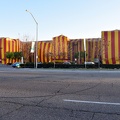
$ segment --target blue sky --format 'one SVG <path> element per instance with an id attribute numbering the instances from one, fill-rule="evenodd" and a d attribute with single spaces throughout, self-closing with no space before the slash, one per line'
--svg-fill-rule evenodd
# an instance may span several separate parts
<path id="1" fill-rule="evenodd" d="M 62 34 L 72 39 L 87 38 L 96 38 L 101 37 L 101 31 L 120 29 L 120 0 L 1 0 L 0 3 L 0 37 L 21 38 L 19 39 L 25 40 L 26 38 L 31 40 L 35 40 L 36 28 L 36 24 L 32 17 L 29 13 L 25 11 L 26 9 L 32 13 L 38 23 L 38 27 L 39 31 L 38 38 L 39 41 L 48 40 L 52 40 L 53 37 L 57 36 Z"/>

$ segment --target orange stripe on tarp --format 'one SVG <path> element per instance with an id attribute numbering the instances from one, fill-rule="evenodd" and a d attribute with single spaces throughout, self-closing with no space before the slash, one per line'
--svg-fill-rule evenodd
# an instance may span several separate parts
<path id="1" fill-rule="evenodd" d="M 10 39 L 8 42 L 8 51 L 11 52 L 10 49 Z"/>
<path id="2" fill-rule="evenodd" d="M 66 39 L 64 41 L 64 45 L 66 56 L 64 56 L 66 61 L 67 59 L 68 61 L 68 42 L 67 37 L 63 38 Z"/>
<path id="3" fill-rule="evenodd" d="M 44 62 L 42 60 L 42 42 L 40 42 L 40 62 Z"/>
<path id="4" fill-rule="evenodd" d="M 40 62 L 40 42 L 38 40 L 38 62 Z M 34 53 L 31 53 L 31 57 L 33 54 Z M 32 43 L 31 44 L 32 46 Z"/>
<path id="5" fill-rule="evenodd" d="M 15 43 L 16 43 L 15 47 L 16 45 L 16 50 L 14 51 L 18 52 L 18 38 Z"/>
<path id="6" fill-rule="evenodd" d="M 64 41 L 64 37 L 62 35 L 62 52 L 65 53 L 65 46 Z M 65 56 L 63 56 L 63 59 L 65 59 Z"/>
<path id="7" fill-rule="evenodd" d="M 2 39 L 0 37 L 0 64 L 2 61 Z"/>
<path id="8" fill-rule="evenodd" d="M 6 64 L 6 58 L 5 53 L 6 55 L 6 37 L 4 40 L 4 64 Z"/>
<path id="9" fill-rule="evenodd" d="M 1 49 L 2 47 L 1 52 L 1 60 L 2 58 L 3 59 L 3 38 L 1 38 Z M 2 61 L 2 65 L 3 64 L 3 60 Z"/>
<path id="10" fill-rule="evenodd" d="M 11 39 L 12 43 L 12 53 L 14 50 L 14 41 L 12 40 Z"/>
<path id="11" fill-rule="evenodd" d="M 49 59 L 48 54 L 48 47 L 49 43 L 47 42 L 46 41 L 46 46 L 45 51 L 46 57 L 45 62 L 49 62 L 48 57 Z"/>
<path id="12" fill-rule="evenodd" d="M 56 52 L 55 48 L 56 50 L 55 44 L 55 40 L 56 38 L 54 36 L 53 40 L 53 44 L 52 42 L 53 46 L 53 60 L 56 59 L 55 55 L 56 57 Z"/>
<path id="13" fill-rule="evenodd" d="M 60 53 L 64 53 L 63 52 L 63 51 L 62 47 L 63 49 L 62 44 L 63 46 L 62 42 L 62 38 L 61 36 L 59 43 L 60 41 L 59 45 L 60 43 Z M 63 56 L 60 54 L 60 59 L 63 59 Z"/>
<path id="14" fill-rule="evenodd" d="M 83 46 L 84 44 L 84 40 L 82 39 L 80 39 L 79 41 L 80 47 L 80 51 L 79 49 L 80 52 L 85 50 L 83 49 L 84 47 Z M 80 63 L 84 62 L 82 61 L 83 57 L 81 60 L 81 56 L 80 59 Z"/>
<path id="15" fill-rule="evenodd" d="M 44 45 L 42 41 L 41 44 L 41 62 L 45 62 L 43 60 L 43 45 Z"/>
<path id="16" fill-rule="evenodd" d="M 74 62 L 75 49 L 74 46 L 74 42 L 72 42 L 72 58 Z"/>
<path id="17" fill-rule="evenodd" d="M 57 41 L 58 47 L 58 58 L 56 59 L 60 59 L 60 51 L 61 53 L 60 44 L 61 36 L 58 36 L 58 43 Z"/>
<path id="18" fill-rule="evenodd" d="M 48 43 L 46 41 L 45 44 L 44 52 L 45 56 L 45 62 L 48 62 L 47 59 L 48 58 L 47 53 L 48 55 L 47 51 L 48 47 Z"/>
<path id="19" fill-rule="evenodd" d="M 42 41 L 41 44 L 41 62 L 45 62 L 43 60 L 44 55 L 43 57 L 43 47 L 44 49 L 43 45 L 44 45 Z"/>
<path id="20" fill-rule="evenodd" d="M 86 52 L 87 56 L 86 57 L 86 61 L 88 61 L 89 55 L 88 50 L 89 52 L 88 48 L 89 50 L 88 45 L 89 47 L 88 43 L 89 45 L 88 40 L 87 38 L 86 41 Z"/>
<path id="21" fill-rule="evenodd" d="M 71 44 L 72 48 L 71 52 L 72 54 L 72 60 L 74 61 L 75 60 L 74 57 L 75 53 L 74 46 L 74 42 L 73 40 Z"/>
<path id="22" fill-rule="evenodd" d="M 58 39 L 60 38 L 56 37 L 55 44 L 56 55 L 56 59 L 58 59 L 58 50 L 59 52 L 58 47 Z"/>
<path id="23" fill-rule="evenodd" d="M 10 40 L 10 52 L 12 52 L 12 40 Z"/>
<path id="24" fill-rule="evenodd" d="M 46 51 L 47 57 L 46 62 L 49 62 L 49 42 L 46 43 L 47 46 Z"/>
<path id="25" fill-rule="evenodd" d="M 118 51 L 119 49 L 118 53 L 119 63 L 120 65 L 120 30 L 118 33 Z"/>
<path id="26" fill-rule="evenodd" d="M 50 46 L 49 50 L 50 54 L 50 60 L 49 58 L 50 62 L 52 62 L 52 55 L 53 55 L 52 51 L 53 51 L 52 42 L 50 42 Z M 52 53 L 52 54 L 51 54 L 51 53 Z"/>
<path id="27" fill-rule="evenodd" d="M 105 58 L 106 64 L 109 64 L 108 57 L 108 47 L 109 46 L 105 45 L 107 41 L 108 43 L 108 32 L 104 32 L 104 41 L 103 42 L 105 43 L 103 43 L 105 48 L 105 52 L 104 50 L 105 53 L 102 54 L 105 54 Z"/>
<path id="28" fill-rule="evenodd" d="M 19 53 L 19 49 L 20 43 L 19 45 L 20 42 L 18 38 L 17 40 L 17 50 Z"/>
<path id="29" fill-rule="evenodd" d="M 87 43 L 88 43 L 86 47 L 87 47 L 87 52 L 88 56 L 87 54 L 88 58 L 87 56 L 88 59 L 86 60 L 90 61 L 91 53 L 91 43 L 89 38 L 87 41 Z"/>
<path id="30" fill-rule="evenodd" d="M 50 47 L 51 43 L 49 41 L 47 51 L 48 55 L 47 62 L 51 61 L 50 58 L 49 54 L 50 52 Z"/>
<path id="31" fill-rule="evenodd" d="M 91 44 L 91 56 L 90 61 L 93 61 L 94 55 L 93 47 L 96 47 L 94 46 L 93 45 L 95 41 L 96 40 L 92 39 Z"/>
<path id="32" fill-rule="evenodd" d="M 111 31 L 111 46 L 112 50 L 111 48 L 111 53 L 112 59 L 111 57 L 112 61 L 112 64 L 116 64 L 115 55 L 115 31 Z"/>
<path id="33" fill-rule="evenodd" d="M 44 45 L 43 54 L 44 54 L 43 61 L 46 62 L 45 57 L 46 59 L 45 47 L 46 49 L 46 43 L 44 41 Z"/>
<path id="34" fill-rule="evenodd" d="M 72 47 L 71 46 L 71 41 L 69 41 L 68 46 L 68 59 L 72 61 L 71 52 Z"/>
<path id="35" fill-rule="evenodd" d="M 6 42 L 6 52 L 8 52 L 8 43 L 9 39 L 7 37 Z M 6 56 L 5 54 L 6 59 L 6 63 L 10 63 L 10 62 L 9 60 Z"/>
<path id="36" fill-rule="evenodd" d="M 45 52 L 44 54 L 45 47 L 45 43 L 43 41 L 42 46 L 42 48 L 43 58 L 42 59 L 44 63 L 45 61 Z"/>
<path id="37" fill-rule="evenodd" d="M 98 42 L 99 41 L 95 40 L 95 47 L 94 45 L 95 49 L 94 58 L 95 58 L 99 57 L 97 56 L 98 54 L 98 48 L 99 50 L 98 46 Z"/>
<path id="38" fill-rule="evenodd" d="M 90 46 L 91 52 L 90 61 L 93 61 L 94 56 L 94 52 L 93 47 L 96 47 L 94 46 L 93 45 L 95 41 L 95 39 L 93 37 L 91 40 L 91 48 Z"/>
<path id="39" fill-rule="evenodd" d="M 64 54 L 65 52 L 66 41 L 65 43 L 66 37 L 65 36 L 61 36 L 62 45 L 61 48 L 60 52 L 61 50 L 60 60 L 64 60 L 65 58 Z"/>

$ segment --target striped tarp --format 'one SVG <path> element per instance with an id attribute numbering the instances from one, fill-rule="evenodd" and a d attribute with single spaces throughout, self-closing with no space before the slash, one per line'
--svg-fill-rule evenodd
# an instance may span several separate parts
<path id="1" fill-rule="evenodd" d="M 120 64 L 120 30 L 114 30 L 112 31 L 102 31 L 102 44 L 101 42 L 102 48 L 102 63 L 105 64 Z"/>
<path id="2" fill-rule="evenodd" d="M 33 58 L 32 54 L 30 54 L 32 42 L 28 41 L 29 42 L 22 42 L 22 51 L 24 59 L 25 64 L 27 62 L 33 62 Z"/>
<path id="3" fill-rule="evenodd" d="M 13 63 L 17 61 L 17 60 L 14 59 L 9 61 L 6 57 L 6 52 L 20 52 L 21 50 L 21 41 L 18 39 L 5 38 L 3 37 L 4 38 L 0 38 L 0 59 L 2 64 Z"/>
<path id="4" fill-rule="evenodd" d="M 86 61 L 89 62 L 93 62 L 95 58 L 101 59 L 101 51 L 100 53 L 101 49 L 101 38 L 87 38 L 86 40 L 85 38 L 86 44 Z"/>
<path id="5" fill-rule="evenodd" d="M 53 37 L 52 46 L 53 50 L 52 48 L 54 56 L 53 59 L 58 60 L 58 61 L 61 60 L 61 61 L 64 60 L 68 60 L 68 45 L 69 39 L 65 36 L 63 35 L 59 35 L 61 36 Z"/>
<path id="6" fill-rule="evenodd" d="M 52 62 L 52 41 L 39 41 L 38 44 L 38 62 L 43 62 L 41 63 L 48 62 Z"/>
<path id="7" fill-rule="evenodd" d="M 69 49 L 68 50 L 69 54 L 69 58 L 71 62 L 75 61 L 75 54 L 78 52 L 84 51 L 84 39 L 70 39 L 69 44 Z M 79 55 L 79 59 L 77 60 L 78 64 L 85 62 L 84 61 L 84 60 L 82 57 L 81 59 Z"/>

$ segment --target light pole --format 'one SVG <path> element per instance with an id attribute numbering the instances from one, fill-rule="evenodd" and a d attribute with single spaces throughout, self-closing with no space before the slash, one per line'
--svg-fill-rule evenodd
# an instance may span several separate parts
<path id="1" fill-rule="evenodd" d="M 38 37 L 38 23 L 34 17 L 32 13 L 27 10 L 25 11 L 29 13 L 30 13 L 30 14 L 34 20 L 36 24 L 36 40 L 35 44 L 36 42 L 35 46 L 36 50 L 35 48 L 36 54 L 36 59 L 35 57 L 36 63 L 36 69 L 37 67 L 37 62 L 38 56 L 37 49 Z"/>
<path id="2" fill-rule="evenodd" d="M 79 52 L 79 65 L 80 63 L 80 50 Z"/>
<path id="3" fill-rule="evenodd" d="M 85 58 L 85 69 L 86 67 L 86 39 L 84 39 L 84 46 Z"/>

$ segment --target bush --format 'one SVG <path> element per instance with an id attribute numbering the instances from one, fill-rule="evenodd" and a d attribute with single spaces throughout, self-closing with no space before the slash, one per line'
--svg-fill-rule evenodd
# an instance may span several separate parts
<path id="1" fill-rule="evenodd" d="M 120 68 L 120 64 L 102 64 L 101 67 L 104 68 L 115 69 L 115 68 L 118 69 Z"/>
<path id="2" fill-rule="evenodd" d="M 7 63 L 7 65 L 12 65 L 12 63 Z"/>

